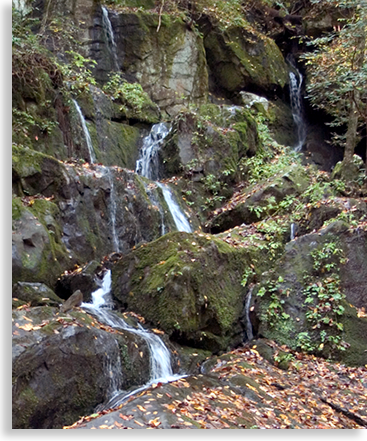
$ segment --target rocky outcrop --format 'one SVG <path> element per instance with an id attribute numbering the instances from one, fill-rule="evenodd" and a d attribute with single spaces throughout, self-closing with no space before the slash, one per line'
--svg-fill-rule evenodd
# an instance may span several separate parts
<path id="1" fill-rule="evenodd" d="M 44 307 L 37 307 L 13 311 L 13 429 L 57 429 L 66 424 L 70 424 L 84 414 L 93 412 L 94 407 L 108 399 L 115 389 L 127 389 L 131 386 L 145 383 L 149 377 L 149 352 L 143 341 L 136 335 L 100 326 L 93 318 L 81 310 L 69 311 L 66 316 L 58 314 L 56 308 Z"/>
<path id="2" fill-rule="evenodd" d="M 233 195 L 232 199 L 225 205 L 219 209 L 213 212 L 212 217 L 207 225 L 212 233 L 219 233 L 242 224 L 250 224 L 259 220 L 267 216 L 273 212 L 275 206 L 286 197 L 290 195 L 299 195 L 306 189 L 309 181 L 304 168 L 298 165 L 294 165 L 288 170 L 284 170 L 280 172 L 275 176 L 270 178 L 265 181 L 240 191 Z"/>
<path id="3" fill-rule="evenodd" d="M 175 112 L 175 107 L 188 102 L 200 103 L 206 101 L 208 82 L 205 53 L 202 38 L 195 31 L 188 29 L 183 20 L 164 14 L 160 19 L 157 13 L 135 12 L 121 12 L 117 13 L 111 11 L 109 15 L 112 24 L 116 46 L 117 62 L 121 70 L 130 82 L 139 82 L 152 99 L 162 110 L 166 110 L 170 114 Z M 92 29 L 91 56 L 97 61 L 96 76 L 100 81 L 106 81 L 111 68 L 111 61 L 105 61 L 112 58 L 108 50 L 101 49 L 104 30 L 101 22 Z M 96 16 L 97 20 L 101 20 L 102 12 Z"/>
<path id="4" fill-rule="evenodd" d="M 42 282 L 52 287 L 61 273 L 72 268 L 75 263 L 84 263 L 116 251 L 125 252 L 142 242 L 154 240 L 162 234 L 162 221 L 168 230 L 173 223 L 165 222 L 165 214 L 160 212 L 156 202 L 152 203 L 145 190 L 144 180 L 133 172 L 115 167 L 80 165 L 76 163 L 64 164 L 48 156 L 27 149 L 13 148 L 13 191 L 16 196 L 13 203 L 13 273 L 14 281 Z M 162 193 L 155 191 L 155 196 L 165 208 Z"/>
<path id="5" fill-rule="evenodd" d="M 240 159 L 247 155 L 254 155 L 259 147 L 260 143 L 257 132 L 257 126 L 255 120 L 248 110 L 240 106 L 207 104 L 199 107 L 196 112 L 181 111 L 173 121 L 171 131 L 159 153 L 161 166 L 160 167 L 161 175 L 165 178 L 184 173 L 195 174 L 195 180 L 211 174 L 222 181 L 234 182 L 239 175 L 238 166 Z"/>

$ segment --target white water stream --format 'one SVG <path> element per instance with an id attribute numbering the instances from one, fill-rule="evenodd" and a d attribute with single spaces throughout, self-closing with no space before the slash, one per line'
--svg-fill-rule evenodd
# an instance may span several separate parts
<path id="1" fill-rule="evenodd" d="M 144 138 L 140 156 L 136 163 L 136 173 L 154 181 L 158 179 L 158 153 L 164 139 L 170 131 L 163 122 L 152 126 L 150 134 Z M 155 182 L 162 190 L 163 195 L 172 216 L 175 224 L 178 231 L 192 232 L 190 224 L 187 218 L 174 198 L 174 196 L 168 185 L 159 182 Z"/>
<path id="2" fill-rule="evenodd" d="M 103 279 L 101 287 L 92 294 L 92 303 L 82 303 L 82 307 L 91 314 L 95 316 L 99 321 L 115 329 L 123 330 L 140 336 L 147 344 L 150 354 L 150 379 L 147 384 L 129 393 L 116 389 L 109 392 L 111 396 L 107 404 L 102 407 L 105 409 L 118 406 L 130 396 L 141 390 L 148 388 L 151 384 L 160 382 L 165 383 L 175 380 L 182 377 L 181 375 L 173 374 L 171 365 L 170 352 L 160 338 L 155 334 L 145 329 L 139 323 L 137 328 L 132 327 L 125 322 L 123 318 L 114 313 L 110 308 L 112 303 L 111 288 L 112 279 L 111 278 L 111 271 L 107 270 Z M 114 382 L 112 377 L 111 381 L 113 385 L 118 384 L 118 380 Z"/>
<path id="3" fill-rule="evenodd" d="M 87 145 L 89 156 L 89 161 L 90 163 L 94 163 L 95 159 L 95 155 L 90 135 L 84 116 L 79 105 L 75 99 L 72 99 L 73 102 L 76 110 L 78 114 L 83 131 L 84 137 Z"/>
<path id="4" fill-rule="evenodd" d="M 119 70 L 119 66 L 117 54 L 117 46 L 115 40 L 114 33 L 111 22 L 109 18 L 108 11 L 106 7 L 102 6 L 102 23 L 103 27 L 106 37 L 108 47 L 113 59 L 114 69 L 118 71 Z"/>

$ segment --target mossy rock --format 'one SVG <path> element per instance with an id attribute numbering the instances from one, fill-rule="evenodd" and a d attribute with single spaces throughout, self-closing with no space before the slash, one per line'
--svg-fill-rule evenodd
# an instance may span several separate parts
<path id="1" fill-rule="evenodd" d="M 53 290 L 52 290 L 44 284 L 38 283 L 18 282 L 13 286 L 12 295 L 16 298 L 32 306 L 40 306 L 44 305 L 53 306 L 57 306 L 62 303 L 62 299 L 55 294 Z"/>
<path id="2" fill-rule="evenodd" d="M 228 93 L 238 92 L 245 89 L 257 92 L 261 91 L 274 93 L 277 88 L 282 89 L 288 81 L 288 69 L 282 54 L 274 41 L 269 38 L 246 29 L 234 26 L 230 26 L 224 30 L 215 28 L 205 36 L 204 43 L 207 55 L 208 63 L 217 86 Z"/>
<path id="3" fill-rule="evenodd" d="M 151 99 L 155 103 L 164 111 L 176 108 L 174 106 L 191 103 L 205 103 L 208 87 L 208 78 L 205 53 L 202 36 L 189 30 L 181 18 L 149 11 L 139 10 L 137 12 L 123 11 L 110 16 L 117 43 L 117 56 L 121 63 L 120 69 L 128 80 L 132 83 L 138 82 Z M 105 83 L 108 79 L 108 73 L 105 69 L 108 55 L 102 56 L 100 45 L 91 47 L 91 54 L 97 60 L 96 77 Z"/>
<path id="4" fill-rule="evenodd" d="M 239 321 L 242 311 L 244 294 L 241 284 L 242 275 L 249 262 L 248 250 L 234 248 L 223 241 L 208 235 L 181 233 L 170 233 L 159 239 L 137 249 L 115 264 L 112 270 L 112 293 L 126 309 L 139 313 L 149 322 L 162 329 L 175 340 L 183 344 L 213 351 L 218 351 L 239 343 L 241 332 Z"/>
<path id="5" fill-rule="evenodd" d="M 255 120 L 247 109 L 237 106 L 220 106 L 212 104 L 200 106 L 197 112 L 181 111 L 172 122 L 172 129 L 159 153 L 161 177 L 165 178 L 185 173 L 197 173 L 201 172 L 203 177 L 210 174 L 214 175 L 225 184 L 233 183 L 238 180 L 238 164 L 241 158 L 248 154 L 255 154 L 260 144 L 257 132 L 257 126 Z"/>

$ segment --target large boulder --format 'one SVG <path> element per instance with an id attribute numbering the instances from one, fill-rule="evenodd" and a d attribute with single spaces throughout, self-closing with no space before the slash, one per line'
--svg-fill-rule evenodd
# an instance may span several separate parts
<path id="1" fill-rule="evenodd" d="M 105 327 L 102 329 L 94 319 L 81 310 L 76 310 L 60 315 L 55 308 L 45 307 L 14 310 L 13 314 L 13 429 L 59 429 L 66 424 L 70 424 L 84 414 L 91 413 L 96 406 L 108 399 L 116 389 L 127 389 L 131 386 L 144 384 L 149 378 L 149 351 L 144 341 L 137 335 L 122 331 L 114 331 Z"/>
<path id="2" fill-rule="evenodd" d="M 242 275 L 250 260 L 249 251 L 243 248 L 237 249 L 210 235 L 181 233 L 170 233 L 155 241 L 138 248 L 118 261 L 112 269 L 112 293 L 127 310 L 141 314 L 149 322 L 165 331 L 172 339 L 186 345 L 210 350 L 216 352 L 241 343 L 244 337 L 244 333 L 240 324 L 245 293 L 241 285 Z"/>
<path id="3" fill-rule="evenodd" d="M 278 203 L 291 195 L 298 196 L 306 189 L 309 182 L 309 178 L 304 168 L 295 163 L 288 169 L 284 169 L 275 175 L 264 181 L 239 191 L 222 207 L 214 211 L 207 225 L 211 232 L 215 234 L 243 224 L 250 224 L 270 215 L 274 212 Z"/>

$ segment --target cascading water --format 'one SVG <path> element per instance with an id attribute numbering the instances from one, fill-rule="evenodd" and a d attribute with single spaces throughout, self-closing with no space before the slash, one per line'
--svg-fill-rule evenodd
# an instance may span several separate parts
<path id="1" fill-rule="evenodd" d="M 115 70 L 119 70 L 119 66 L 117 54 L 117 48 L 114 36 L 114 34 L 111 22 L 109 18 L 108 11 L 106 7 L 102 6 L 102 23 L 106 38 L 108 47 L 110 52 L 112 56 L 114 67 Z"/>
<path id="2" fill-rule="evenodd" d="M 158 168 L 158 152 L 162 145 L 164 139 L 170 131 L 164 123 L 160 123 L 152 126 L 151 130 L 148 136 L 145 137 L 143 141 L 143 145 L 141 149 L 140 156 L 136 163 L 136 173 L 137 173 L 151 180 L 157 180 L 159 171 Z"/>
<path id="3" fill-rule="evenodd" d="M 157 184 L 162 190 L 163 195 L 166 202 L 169 208 L 178 231 L 192 232 L 191 227 L 186 217 L 177 203 L 174 199 L 171 191 L 168 186 L 161 183 L 157 182 Z"/>
<path id="4" fill-rule="evenodd" d="M 154 181 L 158 179 L 158 153 L 164 139 L 170 131 L 163 122 L 152 126 L 150 134 L 144 138 L 140 156 L 136 163 L 136 173 Z M 191 227 L 185 215 L 175 200 L 171 191 L 167 185 L 159 182 L 155 182 L 162 190 L 163 195 L 174 221 L 178 231 L 192 232 Z"/>
<path id="5" fill-rule="evenodd" d="M 73 102 L 76 110 L 78 114 L 83 131 L 85 140 L 87 145 L 89 156 L 89 162 L 94 164 L 95 158 L 96 160 L 93 147 L 89 131 L 83 114 L 79 105 L 75 99 L 72 99 Z"/>
<path id="6" fill-rule="evenodd" d="M 112 302 L 111 289 L 111 271 L 107 270 L 104 276 L 101 287 L 92 294 L 92 303 L 82 303 L 82 307 L 91 314 L 95 316 L 99 321 L 115 329 L 123 330 L 138 335 L 146 342 L 150 352 L 150 379 L 147 384 L 127 394 L 126 392 L 118 390 L 117 386 L 120 382 L 112 377 L 111 381 L 111 385 L 115 387 L 110 387 L 110 400 L 102 407 L 105 409 L 118 406 L 130 396 L 148 387 L 153 383 L 159 382 L 164 383 L 183 377 L 180 375 L 173 374 L 171 365 L 170 352 L 159 337 L 145 329 L 139 324 L 137 328 L 132 327 L 125 322 L 123 318 L 114 313 L 111 309 Z M 116 378 L 120 374 L 113 368 Z M 119 365 L 119 359 L 116 364 Z"/>
<path id="7" fill-rule="evenodd" d="M 297 128 L 297 143 L 294 149 L 296 152 L 300 152 L 306 140 L 306 127 L 303 115 L 302 97 L 301 93 L 303 78 L 300 72 L 297 69 L 297 75 L 293 72 L 289 72 L 290 84 L 290 97 L 292 113 L 293 118 Z"/>

